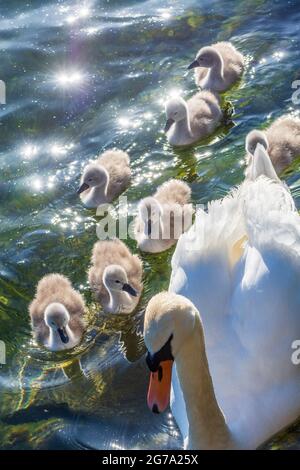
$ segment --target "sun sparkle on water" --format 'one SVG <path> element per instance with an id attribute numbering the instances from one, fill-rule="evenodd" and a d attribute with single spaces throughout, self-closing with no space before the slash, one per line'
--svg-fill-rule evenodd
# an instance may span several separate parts
<path id="1" fill-rule="evenodd" d="M 21 154 L 24 158 L 30 160 L 28 159 L 34 158 L 37 154 L 39 149 L 38 146 L 31 144 L 27 144 L 23 146 L 21 150 Z"/>
<path id="2" fill-rule="evenodd" d="M 60 86 L 64 88 L 77 86 L 82 83 L 84 79 L 84 75 L 81 72 L 77 71 L 60 71 L 62 72 L 58 72 L 55 76 L 55 82 Z"/>

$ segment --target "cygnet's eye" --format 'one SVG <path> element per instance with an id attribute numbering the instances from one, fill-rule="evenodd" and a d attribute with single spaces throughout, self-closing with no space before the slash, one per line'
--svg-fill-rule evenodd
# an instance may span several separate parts
<path id="1" fill-rule="evenodd" d="M 94 178 L 89 178 L 88 180 L 90 183 L 93 179 Z"/>
<path id="2" fill-rule="evenodd" d="M 119 280 L 115 280 L 116 283 L 119 284 L 120 284 L 120 281 Z"/>

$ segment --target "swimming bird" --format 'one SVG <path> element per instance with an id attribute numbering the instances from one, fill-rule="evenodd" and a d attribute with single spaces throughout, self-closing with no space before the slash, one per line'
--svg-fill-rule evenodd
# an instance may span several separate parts
<path id="1" fill-rule="evenodd" d="M 118 239 L 102 241 L 96 242 L 93 248 L 91 263 L 91 267 L 88 274 L 90 286 L 106 313 L 131 313 L 136 307 L 140 299 L 143 288 L 142 278 L 143 274 L 143 269 L 141 260 L 137 255 L 133 255 L 124 243 Z"/>
<path id="2" fill-rule="evenodd" d="M 79 344 L 86 329 L 86 325 L 84 320 L 85 304 L 82 297 L 72 286 L 68 278 L 59 274 L 50 274 L 45 276 L 38 282 L 34 299 L 30 305 L 29 309 L 34 337 L 37 341 L 51 351 L 58 351 L 72 348 Z"/>
<path id="3" fill-rule="evenodd" d="M 80 196 L 85 206 L 89 208 L 95 208 L 102 204 L 109 203 L 126 189 L 130 182 L 131 176 L 131 170 L 129 165 L 130 161 L 128 154 L 120 150 L 108 150 L 101 155 L 97 160 L 87 165 L 84 169 L 80 186 L 77 192 Z"/>
<path id="4" fill-rule="evenodd" d="M 211 134 L 218 126 L 222 117 L 222 112 L 220 106 L 219 98 L 214 94 L 208 91 L 201 91 L 196 94 L 186 102 L 183 98 L 179 97 L 171 98 L 166 105 L 166 114 L 167 120 L 165 128 L 167 135 L 168 142 L 172 145 L 179 146 L 189 145 Z"/>
<path id="5" fill-rule="evenodd" d="M 284 185 L 263 175 L 253 180 L 247 180 L 223 200 L 211 202 L 207 213 L 201 210 L 197 213 L 195 225 L 179 239 L 172 261 L 172 272 L 168 294 L 162 294 L 151 301 L 146 311 L 144 332 L 146 345 L 149 352 L 147 362 L 152 373 L 148 399 L 149 406 L 155 412 L 163 412 L 169 401 L 172 362 L 176 361 L 172 371 L 171 408 L 184 440 L 186 449 L 255 448 L 277 432 L 295 421 L 300 413 L 300 369 L 292 361 L 294 341 L 300 337 L 300 245 L 299 241 L 300 219 L 290 194 Z"/>
<path id="6" fill-rule="evenodd" d="M 158 253 L 166 250 L 176 243 L 181 234 L 191 226 L 192 222 L 193 209 L 190 203 L 191 194 L 191 190 L 187 184 L 179 180 L 171 179 L 160 186 L 152 197 L 148 197 L 140 201 L 138 208 L 138 214 L 135 221 L 135 228 L 134 233 L 140 250 L 152 253 Z"/>
<path id="7" fill-rule="evenodd" d="M 283 116 L 272 123 L 269 127 L 262 131 L 258 130 L 252 130 L 246 137 L 246 146 L 248 169 L 257 145 L 259 143 L 266 149 L 278 176 L 298 157 L 300 157 L 300 119 L 287 116 Z M 246 177 L 248 174 L 246 170 Z"/>
<path id="8" fill-rule="evenodd" d="M 210 46 L 202 47 L 197 54 L 195 60 L 189 65 L 188 69 L 195 69 L 195 83 L 203 89 L 208 89 L 212 91 L 223 92 L 225 91 L 241 78 L 244 68 L 244 59 L 242 54 L 229 42 L 219 42 Z"/>

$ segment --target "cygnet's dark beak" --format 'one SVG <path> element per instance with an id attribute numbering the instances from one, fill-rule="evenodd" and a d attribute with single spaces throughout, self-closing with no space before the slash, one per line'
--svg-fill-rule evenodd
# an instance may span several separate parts
<path id="1" fill-rule="evenodd" d="M 89 190 L 89 185 L 87 183 L 83 183 L 79 188 L 77 191 L 77 193 L 78 195 L 87 190 L 88 188 Z"/>
<path id="2" fill-rule="evenodd" d="M 151 219 L 148 219 L 147 226 L 147 234 L 150 238 L 152 231 L 152 223 Z"/>
<path id="3" fill-rule="evenodd" d="M 126 292 L 132 296 L 135 297 L 137 297 L 138 293 L 137 292 L 130 284 L 126 283 L 125 283 L 122 288 L 122 290 Z"/>
<path id="4" fill-rule="evenodd" d="M 171 127 L 175 122 L 172 118 L 169 118 L 166 123 L 164 130 L 165 133 L 167 133 Z"/>
<path id="5" fill-rule="evenodd" d="M 200 65 L 198 61 L 199 60 L 195 60 L 188 66 L 188 70 L 194 69 L 195 68 L 200 67 Z"/>
<path id="6" fill-rule="evenodd" d="M 65 344 L 67 344 L 69 342 L 69 338 L 67 334 L 66 330 L 63 326 L 63 328 L 58 328 L 57 331 L 59 334 L 61 341 Z"/>

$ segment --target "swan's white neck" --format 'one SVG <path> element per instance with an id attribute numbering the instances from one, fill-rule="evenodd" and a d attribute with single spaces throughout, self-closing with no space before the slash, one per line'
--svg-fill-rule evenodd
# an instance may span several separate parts
<path id="1" fill-rule="evenodd" d="M 176 356 L 176 365 L 177 371 L 185 401 L 189 426 L 188 448 L 193 450 L 206 449 L 224 449 L 233 448 L 234 444 L 223 414 L 216 400 L 212 379 L 210 375 L 206 353 L 202 327 L 200 322 L 200 318 L 197 316 L 193 335 L 185 342 Z"/>
<path id="2" fill-rule="evenodd" d="M 54 329 L 50 328 L 50 331 L 48 343 L 48 348 L 53 351 L 58 351 L 64 349 L 68 349 L 74 346 L 76 342 L 76 340 L 72 331 L 68 324 L 66 327 L 66 332 L 69 338 L 69 342 L 65 344 L 61 341 L 59 334 L 56 329 Z"/>

